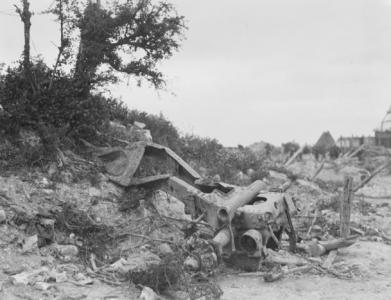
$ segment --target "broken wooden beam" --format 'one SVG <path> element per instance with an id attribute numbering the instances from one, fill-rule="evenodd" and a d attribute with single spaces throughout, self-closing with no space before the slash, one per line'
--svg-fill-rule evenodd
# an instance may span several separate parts
<path id="1" fill-rule="evenodd" d="M 264 275 L 263 276 L 265 282 L 273 282 L 278 280 L 282 278 L 286 275 L 295 273 L 300 272 L 302 272 L 301 273 L 310 271 L 313 267 L 312 265 L 306 265 L 304 266 L 298 267 L 290 269 L 286 271 L 282 271 L 282 272 L 276 274 L 270 273 L 268 273 Z"/>
<path id="2" fill-rule="evenodd" d="M 325 164 L 325 159 L 323 159 L 320 165 L 314 173 L 312 177 L 311 176 L 310 180 L 312 183 L 319 174 L 322 170 Z"/>
<path id="3" fill-rule="evenodd" d="M 284 165 L 285 166 L 287 166 L 291 164 L 297 157 L 298 156 L 303 152 L 304 148 L 304 146 L 301 146 L 289 159 Z"/>
<path id="4" fill-rule="evenodd" d="M 353 189 L 354 194 L 356 192 L 363 187 L 378 174 L 386 168 L 391 166 L 391 162 L 388 162 L 379 167 L 374 171 L 365 179 Z"/>
<path id="5" fill-rule="evenodd" d="M 365 148 L 365 146 L 367 145 L 363 144 L 360 146 L 350 154 L 346 156 L 346 159 L 348 159 L 352 158 Z"/>

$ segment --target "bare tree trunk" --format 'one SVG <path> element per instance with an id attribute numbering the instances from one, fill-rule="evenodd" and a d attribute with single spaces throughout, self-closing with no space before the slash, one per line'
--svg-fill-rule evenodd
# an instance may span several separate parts
<path id="1" fill-rule="evenodd" d="M 347 177 L 345 178 L 343 194 L 340 204 L 340 233 L 342 238 L 347 238 L 350 234 L 350 221 L 351 207 L 353 195 L 353 178 L 351 177 Z"/>
<path id="2" fill-rule="evenodd" d="M 30 37 L 31 19 L 31 15 L 32 15 L 29 9 L 30 4 L 28 0 L 21 0 L 22 2 L 23 7 L 22 9 L 15 5 L 16 9 L 16 11 L 19 15 L 21 19 L 24 24 L 24 41 L 23 62 L 24 71 L 28 79 L 30 76 Z"/>
<path id="3" fill-rule="evenodd" d="M 60 29 L 60 45 L 58 48 L 59 50 L 55 65 L 50 79 L 49 90 L 51 90 L 52 89 L 54 77 L 56 76 L 57 69 L 60 63 L 60 60 L 65 48 L 66 44 L 65 45 L 64 30 L 64 19 L 63 8 L 63 4 L 62 0 L 59 0 L 59 9 Z"/>

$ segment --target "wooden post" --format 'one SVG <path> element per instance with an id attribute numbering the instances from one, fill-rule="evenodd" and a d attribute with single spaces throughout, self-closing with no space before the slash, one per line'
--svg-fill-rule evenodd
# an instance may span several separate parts
<path id="1" fill-rule="evenodd" d="M 350 217 L 353 194 L 352 188 L 353 190 L 353 178 L 349 176 L 348 175 L 345 179 L 343 193 L 342 198 L 340 204 L 340 233 L 341 237 L 346 238 L 350 235 Z"/>

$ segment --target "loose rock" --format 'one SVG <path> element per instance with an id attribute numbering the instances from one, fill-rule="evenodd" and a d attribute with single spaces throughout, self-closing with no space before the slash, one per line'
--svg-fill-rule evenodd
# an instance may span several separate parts
<path id="1" fill-rule="evenodd" d="M 55 249 L 57 250 L 60 255 L 70 257 L 75 257 L 77 256 L 79 252 L 77 247 L 74 245 L 55 245 Z"/>
<path id="2" fill-rule="evenodd" d="M 161 254 L 166 256 L 174 254 L 173 250 L 172 249 L 167 243 L 163 243 L 158 246 L 159 253 L 161 253 Z"/>
<path id="3" fill-rule="evenodd" d="M 31 252 L 38 249 L 38 236 L 36 235 L 34 235 L 27 238 L 25 238 L 22 244 L 22 252 L 25 253 Z"/>
<path id="4" fill-rule="evenodd" d="M 0 224 L 6 221 L 6 214 L 4 210 L 2 209 L 0 209 Z"/>

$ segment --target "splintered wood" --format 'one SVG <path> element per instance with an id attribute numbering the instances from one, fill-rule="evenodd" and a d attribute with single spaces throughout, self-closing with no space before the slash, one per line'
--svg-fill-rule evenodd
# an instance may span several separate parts
<path id="1" fill-rule="evenodd" d="M 391 162 L 387 162 L 387 163 L 382 165 L 375 170 L 365 179 L 356 187 L 354 188 L 353 192 L 356 192 L 363 187 L 370 181 L 378 174 L 387 168 L 391 167 Z"/>
<path id="2" fill-rule="evenodd" d="M 303 151 L 305 147 L 303 146 L 299 148 L 291 157 L 285 164 L 285 166 L 287 166 L 294 162 L 294 161 Z"/>
<path id="3" fill-rule="evenodd" d="M 350 235 L 350 219 L 351 209 L 353 194 L 352 190 L 353 188 L 353 178 L 351 177 L 346 177 L 345 179 L 343 193 L 342 198 L 340 204 L 340 231 L 341 237 L 346 238 Z"/>

